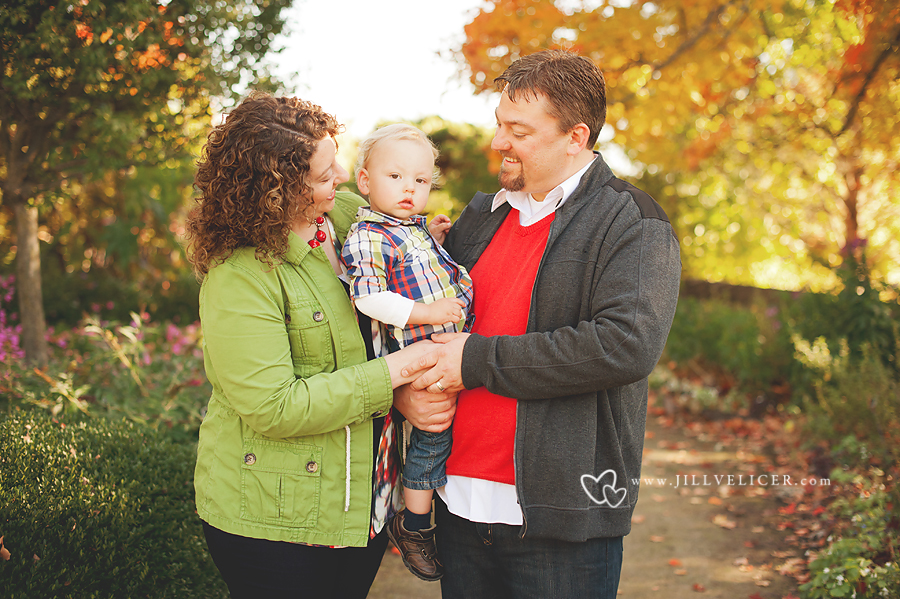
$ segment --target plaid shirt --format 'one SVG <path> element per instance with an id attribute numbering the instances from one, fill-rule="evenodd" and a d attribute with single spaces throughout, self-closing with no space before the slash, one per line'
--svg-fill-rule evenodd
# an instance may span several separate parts
<path id="1" fill-rule="evenodd" d="M 428 303 L 447 297 L 458 297 L 464 301 L 465 332 L 470 329 L 474 319 L 471 309 L 473 293 L 471 278 L 465 268 L 456 264 L 429 233 L 424 216 L 416 216 L 404 221 L 362 206 L 357 213 L 357 222 L 351 226 L 342 251 L 342 258 L 347 267 L 351 296 L 357 298 L 384 291 L 391 291 L 413 300 Z M 456 332 L 458 328 L 454 322 L 444 325 L 411 325 L 404 328 L 387 325 L 388 332 L 400 347 L 428 338 L 435 332 Z"/>

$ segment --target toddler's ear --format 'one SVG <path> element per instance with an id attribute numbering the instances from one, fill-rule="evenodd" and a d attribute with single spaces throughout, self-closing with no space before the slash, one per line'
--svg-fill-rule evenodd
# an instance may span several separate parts
<path id="1" fill-rule="evenodd" d="M 362 195 L 369 195 L 369 176 L 367 170 L 364 168 L 359 171 L 357 178 L 357 182 L 356 180 L 357 187 Z"/>

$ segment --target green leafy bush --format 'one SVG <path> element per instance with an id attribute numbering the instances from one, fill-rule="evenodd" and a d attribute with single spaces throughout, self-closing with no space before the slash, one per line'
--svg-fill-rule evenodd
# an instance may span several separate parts
<path id="1" fill-rule="evenodd" d="M 792 311 L 790 327 L 794 333 L 807 340 L 823 339 L 832 355 L 843 353 L 852 361 L 859 361 L 871 357 L 879 360 L 900 375 L 900 363 L 896 362 L 900 349 L 900 291 L 870 278 L 864 254 L 857 259 L 851 252 L 837 272 L 843 286 L 834 294 L 806 294 L 801 297 Z"/>
<path id="2" fill-rule="evenodd" d="M 159 432 L 126 421 L 115 423 L 102 419 L 86 420 L 62 416 L 58 418 L 43 412 L 15 410 L 0 423 L 0 534 L 10 559 L 0 562 L 0 586 L 6 599 L 46 597 L 74 598 L 223 597 L 228 595 L 207 552 L 200 522 L 194 510 L 192 478 L 196 447 L 175 442 Z"/>
<path id="3" fill-rule="evenodd" d="M 684 364 L 694 361 L 700 363 L 704 368 L 733 379 L 741 390 L 751 395 L 767 395 L 776 386 L 783 385 L 796 367 L 789 333 L 782 323 L 782 309 L 761 304 L 750 307 L 740 306 L 717 300 L 701 300 L 683 296 L 679 302 L 665 351 L 665 359 Z"/>
<path id="4" fill-rule="evenodd" d="M 846 464 L 855 467 L 874 462 L 881 467 L 897 464 L 900 459 L 900 378 L 894 370 L 872 355 L 867 346 L 861 349 L 863 358 L 852 360 L 846 346 L 838 356 L 831 355 L 822 338 L 811 345 L 798 340 L 798 353 L 809 369 L 817 373 L 814 385 L 815 393 L 804 407 L 807 418 L 807 431 L 815 440 L 823 440 L 832 446 L 841 441 L 835 448 L 839 459 L 848 455 L 840 449 L 850 444 L 863 449 L 864 459 Z"/>
<path id="5" fill-rule="evenodd" d="M 850 252 L 845 262 L 836 272 L 842 285 L 833 293 L 820 294 L 802 293 L 775 305 L 760 302 L 747 306 L 714 299 L 706 300 L 684 297 L 680 299 L 665 351 L 665 358 L 682 367 L 713 373 L 721 379 L 732 379 L 739 391 L 754 397 L 781 395 L 800 407 L 815 403 L 830 379 L 831 374 L 809 357 L 816 352 L 831 360 L 830 356 L 843 356 L 846 367 L 856 367 L 866 361 L 877 360 L 886 368 L 888 377 L 900 375 L 900 302 L 900 291 L 870 278 L 863 253 L 856 257 Z M 864 377 L 853 384 L 862 383 L 861 391 L 867 387 Z"/>
<path id="6" fill-rule="evenodd" d="M 109 320 L 126 321 L 131 312 L 145 312 L 151 315 L 154 321 L 164 321 L 182 324 L 194 322 L 198 317 L 199 307 L 199 282 L 189 270 L 168 275 L 165 279 L 161 274 L 157 276 L 158 280 L 146 281 L 141 285 L 116 273 L 95 267 L 88 273 L 77 271 L 69 274 L 53 261 L 42 262 L 43 305 L 47 322 L 58 328 L 76 326 L 87 315 Z M 18 306 L 18 297 L 13 296 L 9 305 Z M 8 269 L 0 267 L 0 277 L 7 273 Z"/>
<path id="7" fill-rule="evenodd" d="M 871 599 L 892 598 L 900 587 L 900 566 L 897 562 L 897 553 L 900 549 L 900 541 L 892 512 L 893 503 L 885 485 L 885 472 L 872 467 L 865 476 L 839 469 L 832 472 L 831 480 L 855 486 L 856 494 L 847 498 L 839 498 L 830 507 L 825 517 L 835 519 L 843 524 L 827 548 L 816 556 L 810 563 L 810 580 L 799 588 L 807 599 L 829 599 L 833 597 L 853 597 L 859 599 Z"/>
<path id="8" fill-rule="evenodd" d="M 837 597 L 852 597 L 858 599 L 889 599 L 897 596 L 893 594 L 900 586 L 900 568 L 898 564 L 889 562 L 883 565 L 876 564 L 867 556 L 869 549 L 856 537 L 842 538 L 831 544 L 824 554 L 815 559 L 810 565 L 811 580 L 800 587 L 805 599 L 829 599 Z"/>

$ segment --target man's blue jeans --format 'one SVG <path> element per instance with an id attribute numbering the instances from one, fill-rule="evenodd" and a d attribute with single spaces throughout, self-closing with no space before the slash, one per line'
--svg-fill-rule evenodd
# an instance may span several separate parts
<path id="1" fill-rule="evenodd" d="M 436 497 L 437 546 L 439 558 L 445 566 L 445 573 L 441 581 L 442 599 L 548 599 L 614 599 L 617 593 L 623 553 L 622 537 L 590 539 L 584 542 L 569 542 L 544 539 L 520 538 L 521 526 L 475 523 L 451 514 L 443 502 Z"/>

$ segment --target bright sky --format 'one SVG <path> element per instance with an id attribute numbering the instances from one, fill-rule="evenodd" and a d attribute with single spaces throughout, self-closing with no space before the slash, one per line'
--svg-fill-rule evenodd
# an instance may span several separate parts
<path id="1" fill-rule="evenodd" d="M 437 115 L 448 121 L 491 127 L 495 126 L 494 111 L 500 97 L 493 93 L 476 96 L 470 84 L 458 75 L 459 67 L 452 59 L 450 50 L 460 47 L 465 37 L 464 28 L 487 2 L 480 0 L 297 0 L 287 15 L 287 28 L 282 40 L 285 48 L 277 60 L 277 73 L 287 85 L 287 92 L 319 105 L 345 125 L 351 137 L 362 139 L 372 131 L 378 122 L 414 121 L 426 116 Z M 633 174 L 633 168 L 619 147 L 604 145 L 601 149 L 606 160 L 618 175 Z"/>
<path id="2" fill-rule="evenodd" d="M 463 28 L 484 4 L 484 0 L 442 0 L 433 3 L 419 0 L 297 0 L 287 16 L 287 30 L 277 72 L 288 83 L 288 92 L 320 105 L 344 124 L 353 137 L 363 138 L 381 121 L 409 121 L 436 114 L 447 120 L 493 126 L 496 98 L 491 94 L 475 97 L 470 85 L 457 76 L 458 66 L 450 59 L 450 48 L 459 47 L 464 37 Z"/>

